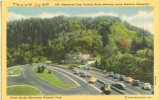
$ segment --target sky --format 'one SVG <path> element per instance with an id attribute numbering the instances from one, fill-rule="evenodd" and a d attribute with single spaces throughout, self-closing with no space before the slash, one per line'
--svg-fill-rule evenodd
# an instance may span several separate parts
<path id="1" fill-rule="evenodd" d="M 8 10 L 8 21 L 18 20 L 22 18 L 25 19 L 32 17 L 41 18 L 49 18 L 57 16 L 62 15 L 69 17 L 75 17 L 73 16 L 80 17 L 89 17 L 106 16 L 113 16 L 121 18 L 124 21 L 126 21 L 133 25 L 144 29 L 149 31 L 153 34 L 154 34 L 153 27 L 153 7 L 148 7 L 144 6 L 146 7 L 42 7 L 38 8 L 32 7 L 9 7 Z"/>

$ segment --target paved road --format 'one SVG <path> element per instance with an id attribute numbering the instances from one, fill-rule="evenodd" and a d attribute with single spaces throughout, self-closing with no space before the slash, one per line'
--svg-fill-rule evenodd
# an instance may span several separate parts
<path id="1" fill-rule="evenodd" d="M 134 95 L 138 94 L 142 94 L 151 95 L 152 91 L 153 90 L 148 91 L 141 89 L 142 86 L 137 87 L 130 85 L 132 84 L 127 84 L 122 81 L 119 81 L 115 79 L 111 78 L 105 78 L 105 74 L 102 72 L 97 71 L 93 70 L 84 70 L 79 68 L 75 68 L 75 70 L 83 72 L 88 74 L 88 75 L 96 77 L 100 80 L 104 82 L 112 84 L 115 83 L 119 82 L 125 84 L 126 88 L 126 90 L 122 90 L 128 94 L 134 94 L 132 95 L 136 94 Z M 66 68 L 61 66 L 60 68 L 66 69 Z"/>
<path id="2" fill-rule="evenodd" d="M 142 88 L 142 84 L 141 86 L 132 86 L 131 82 L 130 84 L 126 84 L 122 81 L 118 81 L 118 80 L 112 78 L 108 78 L 109 81 L 116 82 L 120 82 L 126 85 L 127 88 L 132 90 L 133 91 L 134 91 L 140 94 L 146 94 L 147 95 L 152 93 L 152 90 L 148 91 L 141 89 Z M 87 70 L 88 73 L 92 73 L 99 76 L 100 77 L 101 77 L 105 78 L 105 74 L 103 73 L 101 73 L 97 71 L 91 70 Z"/>
<path id="3" fill-rule="evenodd" d="M 97 82 L 94 84 L 93 85 L 88 83 L 88 80 L 91 78 L 85 77 L 87 78 L 82 78 L 78 75 L 74 75 L 73 71 L 67 70 L 69 69 L 64 69 L 57 67 L 51 67 L 51 69 L 53 69 L 61 71 L 63 73 L 68 75 L 71 74 L 71 76 L 77 77 L 83 81 L 88 85 L 93 87 L 95 90 L 93 91 L 100 91 L 100 88 L 104 85 L 102 84 L 98 82 Z M 121 95 L 119 92 L 112 90 L 111 95 Z M 80 82 L 79 80 L 78 82 Z M 84 86 L 84 88 L 85 88 L 85 87 Z M 90 86 L 90 88 L 91 88 L 91 87 Z M 101 90 L 101 92 L 102 92 L 102 91 Z"/>
<path id="4" fill-rule="evenodd" d="M 36 87 L 41 90 L 43 94 L 54 94 L 71 95 L 79 95 L 77 94 L 86 95 L 101 95 L 103 94 L 101 90 L 100 89 L 103 85 L 102 83 L 98 82 L 97 82 L 94 84 L 90 84 L 88 83 L 89 77 L 83 78 L 82 78 L 78 75 L 74 75 L 74 72 L 66 68 L 67 67 L 51 66 L 47 65 L 39 63 L 40 64 L 34 64 L 30 66 L 31 65 L 25 65 L 13 67 L 6 69 L 9 71 L 18 68 L 22 69 L 21 70 L 21 74 L 18 76 L 8 76 L 7 79 L 8 82 L 7 83 L 8 86 L 17 85 L 31 85 Z M 51 70 L 51 71 L 61 82 L 68 83 L 72 83 L 77 84 L 77 87 L 68 89 L 60 88 L 59 88 L 48 83 L 42 80 L 35 75 L 32 71 L 32 69 L 36 66 L 43 66 L 41 65 L 45 65 L 47 69 Z M 120 81 L 116 80 L 115 80 L 111 78 L 106 79 L 105 76 L 105 74 L 101 72 L 93 70 L 83 70 L 79 68 L 75 68 L 75 70 L 77 70 L 86 73 L 91 76 L 97 77 L 100 80 L 110 84 L 115 83 Z M 139 87 L 130 86 L 132 85 L 123 83 L 126 85 L 126 90 L 122 90 L 127 94 L 146 94 L 151 94 L 151 91 L 147 91 L 143 90 Z M 113 89 L 111 95 L 121 95 L 120 93 L 114 90 Z"/>
<path id="5" fill-rule="evenodd" d="M 75 95 L 79 94 L 88 95 L 101 95 L 102 93 L 94 88 L 92 87 L 94 86 L 92 86 L 78 78 L 74 76 L 67 73 L 62 72 L 59 70 L 51 69 L 51 72 L 55 74 L 55 76 L 59 78 L 60 80 L 60 81 L 68 83 L 73 83 L 77 84 L 78 87 L 74 88 L 67 89 L 59 88 L 55 86 L 51 85 L 48 83 L 42 80 L 35 75 L 32 71 L 32 70 L 35 65 L 30 66 L 28 65 L 24 66 L 19 66 L 14 68 L 14 67 L 8 69 L 8 70 L 12 70 L 17 68 L 21 68 L 22 70 L 21 69 L 21 74 L 18 76 L 8 76 L 7 79 L 8 86 L 17 85 L 30 85 L 34 86 L 38 88 L 42 91 L 43 94 L 54 94 L 71 95 Z M 48 65 L 47 68 L 49 68 Z M 38 65 L 40 65 L 39 63 Z"/>
<path id="6" fill-rule="evenodd" d="M 105 78 L 105 75 L 95 71 L 91 70 L 87 70 L 87 72 L 85 69 L 85 72 L 90 74 L 98 78 L 103 81 L 110 83 L 115 83 L 119 82 L 125 84 L 126 88 L 125 92 L 127 92 L 129 94 L 147 94 L 145 95 L 151 94 L 152 91 L 148 91 L 141 89 L 142 86 L 137 87 L 133 86 L 130 84 L 124 83 L 123 81 L 119 81 L 115 79 L 111 78 Z"/>

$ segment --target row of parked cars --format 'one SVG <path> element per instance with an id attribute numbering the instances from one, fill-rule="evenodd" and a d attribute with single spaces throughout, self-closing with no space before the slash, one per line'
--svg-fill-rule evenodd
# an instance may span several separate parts
<path id="1" fill-rule="evenodd" d="M 102 87 L 100 88 L 104 93 L 109 94 L 111 93 L 111 85 L 107 83 L 104 83 Z M 84 73 L 77 71 L 73 70 L 75 75 L 79 75 L 81 77 L 87 77 L 88 75 Z M 90 77 L 90 80 L 89 78 L 88 83 L 93 84 L 97 81 L 97 78 L 95 77 Z M 85 69 L 84 68 L 84 70 L 85 70 Z M 87 68 L 87 70 L 88 70 L 88 69 Z"/>
<path id="2" fill-rule="evenodd" d="M 118 73 L 115 74 L 114 72 L 109 72 L 111 73 L 106 74 L 106 78 L 111 77 L 115 79 L 121 81 L 125 81 L 123 82 L 130 84 L 131 82 L 131 85 L 136 86 L 140 86 L 142 85 L 142 90 L 143 89 L 147 90 L 151 90 L 152 88 L 151 84 L 149 83 L 144 83 L 143 86 L 141 83 L 143 83 L 138 80 L 135 80 L 131 77 L 126 77 L 125 75 L 121 75 Z M 125 84 L 121 83 L 122 82 L 118 82 L 114 84 L 104 83 L 102 87 L 101 86 L 101 90 L 105 93 L 111 93 L 111 88 L 112 86 L 116 88 L 121 90 L 125 90 L 126 87 Z M 72 70 L 73 70 L 75 75 L 79 74 L 80 77 L 87 77 L 88 75 L 84 73 L 76 71 L 71 67 L 68 68 Z M 92 83 L 92 84 L 96 82 L 97 80 L 97 78 L 95 77 L 91 77 L 88 82 L 88 83 Z M 91 70 L 87 67 L 83 67 L 83 70 Z M 106 73 L 106 72 L 107 71 L 103 72 Z"/>
<path id="3" fill-rule="evenodd" d="M 106 78 L 111 77 L 115 78 L 113 79 L 118 79 L 120 81 L 124 81 L 126 83 L 133 83 L 130 85 L 137 86 L 141 86 L 142 84 L 140 83 L 143 83 L 138 80 L 135 80 L 131 77 L 126 77 L 125 75 L 121 75 L 117 73 L 116 74 L 113 72 L 108 73 L 110 74 L 106 74 Z M 142 87 L 142 89 L 149 90 L 153 89 L 152 88 L 151 84 L 149 83 L 144 83 Z"/>

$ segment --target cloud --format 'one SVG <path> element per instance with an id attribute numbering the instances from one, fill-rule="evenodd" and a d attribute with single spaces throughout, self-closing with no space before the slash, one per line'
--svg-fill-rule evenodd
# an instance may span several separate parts
<path id="1" fill-rule="evenodd" d="M 19 20 L 23 18 L 23 19 L 27 19 L 32 17 L 37 18 L 50 18 L 61 15 L 67 16 L 71 16 L 68 14 L 60 12 L 54 13 L 44 12 L 38 15 L 34 16 L 27 16 L 20 14 L 15 13 L 13 12 L 9 12 L 8 15 L 8 21 Z"/>
<path id="2" fill-rule="evenodd" d="M 40 14 L 35 17 L 42 18 L 51 18 L 56 16 L 63 15 L 69 17 L 71 15 L 64 13 L 61 12 L 53 13 L 44 12 Z"/>
<path id="3" fill-rule="evenodd" d="M 154 33 L 153 26 L 153 20 L 152 22 L 153 18 L 153 12 L 151 11 L 152 12 L 144 11 L 138 11 L 138 13 L 132 16 L 129 16 L 125 15 L 121 16 L 121 19 L 126 21 L 135 26 L 142 28 L 151 32 L 152 33 Z"/>
<path id="4" fill-rule="evenodd" d="M 8 15 L 8 21 L 16 20 L 23 19 L 21 18 L 26 19 L 31 17 L 40 18 L 50 18 L 61 15 L 69 17 L 70 16 L 72 15 L 70 15 L 66 13 L 60 12 L 54 13 L 44 12 L 35 16 L 27 16 L 20 14 L 18 14 L 13 12 L 9 12 Z M 84 14 L 74 15 L 71 16 L 83 17 L 90 17 L 105 16 L 113 16 L 117 17 L 118 15 L 119 14 L 109 12 L 107 13 L 103 12 L 99 12 L 97 13 L 90 13 Z"/>
<path id="5" fill-rule="evenodd" d="M 142 11 L 138 11 L 138 13 L 136 15 L 132 16 L 123 15 L 121 18 L 124 20 L 128 21 L 132 21 L 138 19 L 146 19 L 144 20 L 148 19 L 153 18 L 153 13 L 152 12 Z"/>
<path id="6" fill-rule="evenodd" d="M 96 13 L 93 13 L 81 14 L 75 16 L 82 17 L 91 17 L 104 16 L 113 16 L 118 17 L 118 14 L 109 12 L 108 13 L 104 12 L 100 12 Z"/>
<path id="7" fill-rule="evenodd" d="M 132 25 L 142 28 L 146 30 L 147 30 L 153 34 L 154 34 L 154 30 L 153 23 L 151 22 L 131 22 Z"/>
<path id="8" fill-rule="evenodd" d="M 26 19 L 31 17 L 33 16 L 26 16 L 12 12 L 9 12 L 8 15 L 8 21 L 16 20 L 23 19 L 21 18 Z"/>

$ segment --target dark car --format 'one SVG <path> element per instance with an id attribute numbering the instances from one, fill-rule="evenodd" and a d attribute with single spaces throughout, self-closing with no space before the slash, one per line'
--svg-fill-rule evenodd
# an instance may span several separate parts
<path id="1" fill-rule="evenodd" d="M 110 72 L 109 75 L 109 77 L 114 77 L 114 72 Z"/>
<path id="2" fill-rule="evenodd" d="M 122 81 L 125 81 L 126 77 L 125 75 L 120 75 L 120 79 L 118 80 Z"/>
<path id="3" fill-rule="evenodd" d="M 125 86 L 126 87 L 123 83 L 116 83 L 111 85 L 116 88 L 121 90 L 125 90 Z"/>
<path id="4" fill-rule="evenodd" d="M 70 66 L 70 67 L 67 68 L 73 70 L 74 68 Z"/>
<path id="5" fill-rule="evenodd" d="M 87 75 L 83 73 L 80 73 L 80 77 L 87 77 Z"/>
<path id="6" fill-rule="evenodd" d="M 83 70 L 90 70 L 90 67 L 86 66 L 85 67 L 84 65 Z"/>
<path id="7" fill-rule="evenodd" d="M 140 86 L 140 81 L 138 80 L 134 80 L 132 84 L 134 86 Z"/>

